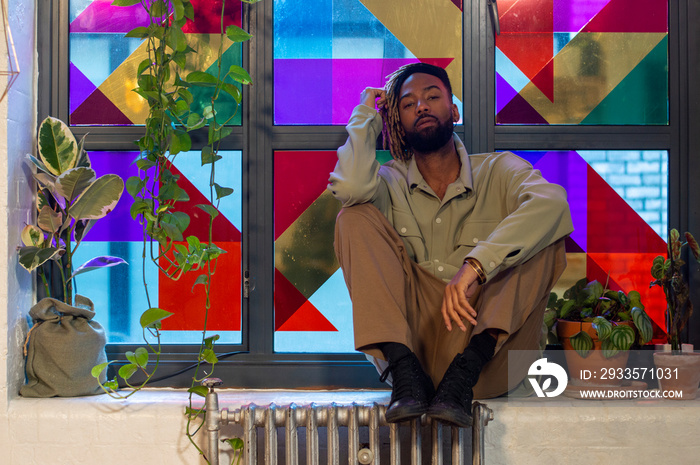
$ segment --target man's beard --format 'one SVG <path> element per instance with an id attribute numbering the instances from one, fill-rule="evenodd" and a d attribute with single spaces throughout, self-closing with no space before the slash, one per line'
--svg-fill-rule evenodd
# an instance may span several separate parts
<path id="1" fill-rule="evenodd" d="M 431 127 L 421 130 L 416 130 L 406 131 L 406 140 L 407 146 L 415 151 L 423 153 L 427 153 L 435 151 L 441 148 L 451 140 L 454 128 L 454 122 L 450 119 L 443 123 L 436 119 L 439 124 L 435 127 Z"/>

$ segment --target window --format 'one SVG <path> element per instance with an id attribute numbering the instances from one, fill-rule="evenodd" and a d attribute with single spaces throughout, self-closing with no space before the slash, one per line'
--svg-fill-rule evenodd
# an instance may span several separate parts
<path id="1" fill-rule="evenodd" d="M 648 256 L 663 251 L 666 227 L 699 229 L 688 198 L 698 198 L 697 186 L 688 182 L 699 140 L 688 128 L 693 120 L 689 105 L 697 95 L 683 72 L 696 72 L 687 24 L 692 24 L 688 1 L 644 0 L 644 8 L 628 0 L 499 0 L 500 36 L 494 37 L 488 1 L 433 0 L 408 9 L 401 0 L 265 0 L 253 6 L 227 0 L 226 20 L 241 25 L 254 35 L 254 43 L 225 50 L 225 63 L 243 63 L 255 81 L 252 87 L 243 89 L 244 103 L 223 146 L 227 181 L 236 192 L 222 208 L 216 241 L 228 251 L 217 302 L 221 309 L 208 329 L 222 336 L 216 351 L 224 355 L 215 373 L 229 386 L 262 387 L 331 386 L 357 387 L 378 386 L 374 368 L 352 350 L 350 303 L 332 249 L 332 227 L 339 207 L 324 189 L 335 160 L 335 149 L 346 141 L 344 125 L 364 86 L 382 86 L 385 76 L 406 62 L 427 61 L 448 69 L 463 122 L 455 128 L 471 153 L 511 149 L 568 189 L 578 229 L 568 243 L 570 280 L 588 273 L 604 277 L 609 272 L 619 286 L 645 287 Z M 40 94 L 39 116 L 53 115 L 69 122 L 77 136 L 89 133 L 86 146 L 99 170 L 128 176 L 144 113 L 128 82 L 139 59 L 140 41 L 122 36 L 142 19 L 138 9 L 113 8 L 108 0 L 61 0 L 39 11 Z M 121 255 L 132 264 L 95 274 L 93 282 L 78 281 L 79 290 L 98 302 L 98 318 L 108 330 L 112 357 L 139 344 L 138 315 L 145 309 L 140 282 L 141 239 L 131 227 L 127 194 L 118 208 L 90 233 L 84 252 Z M 190 365 L 200 336 L 191 284 L 170 284 L 147 267 L 146 277 L 161 306 L 174 305 L 179 316 L 166 321 L 165 341 L 168 348 L 158 375 L 173 373 Z M 220 8 L 220 2 L 193 1 L 198 18 L 188 31 L 190 40 L 213 46 L 219 30 L 210 13 Z M 194 168 L 201 142 L 195 142 L 191 152 L 181 156 L 176 169 L 185 174 L 189 195 L 197 195 L 202 182 Z M 162 381 L 167 385 L 188 385 L 185 376 Z"/>

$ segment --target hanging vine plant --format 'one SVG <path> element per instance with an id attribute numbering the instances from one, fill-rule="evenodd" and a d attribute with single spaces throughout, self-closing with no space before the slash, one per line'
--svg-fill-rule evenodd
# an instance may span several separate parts
<path id="1" fill-rule="evenodd" d="M 147 57 L 138 66 L 135 92 L 145 99 L 149 109 L 145 124 L 145 134 L 136 142 L 141 153 L 136 163 L 140 173 L 126 181 L 126 189 L 133 199 L 131 215 L 143 228 L 143 250 L 144 270 L 148 259 L 155 264 L 162 274 L 173 280 L 179 280 L 185 273 L 198 273 L 194 286 L 203 286 L 205 315 L 197 362 L 191 382 L 188 412 L 187 434 L 190 441 L 205 458 L 205 454 L 192 438 L 202 425 L 192 423 L 203 411 L 193 407 L 192 396 L 207 394 L 199 374 L 202 363 L 210 365 L 207 376 L 211 376 L 218 361 L 213 345 L 220 336 L 207 334 L 207 322 L 211 308 L 212 277 L 215 273 L 218 257 L 227 252 L 213 243 L 213 223 L 218 214 L 219 201 L 233 193 L 233 189 L 219 184 L 216 180 L 216 165 L 223 157 L 219 153 L 220 142 L 232 132 L 230 124 L 240 108 L 241 94 L 239 86 L 252 84 L 247 71 L 237 64 L 223 70 L 222 60 L 224 42 L 243 43 L 252 37 L 235 24 L 224 27 L 225 0 L 221 2 L 221 39 L 219 43 L 216 75 L 188 67 L 198 52 L 189 44 L 183 28 L 188 21 L 194 21 L 194 8 L 190 0 L 114 0 L 112 4 L 118 6 L 142 5 L 148 13 L 151 24 L 134 28 L 125 37 L 140 38 L 147 42 Z M 174 313 L 153 305 L 144 276 L 144 287 L 149 308 L 145 310 L 140 319 L 145 345 L 125 354 L 128 363 L 120 367 L 115 378 L 105 383 L 102 388 L 112 397 L 127 398 L 140 390 L 151 381 L 158 367 L 161 355 L 161 322 Z M 207 215 L 209 236 L 205 239 L 186 234 L 190 221 L 189 215 L 177 208 L 189 199 L 187 192 L 178 185 L 179 176 L 173 164 L 177 155 L 192 150 L 191 132 L 206 127 L 207 143 L 201 150 L 201 166 L 209 171 L 209 203 L 196 206 Z M 235 110 L 224 119 L 216 109 L 224 94 L 235 100 Z M 195 100 L 194 93 L 204 88 L 211 97 L 202 108 Z M 113 361 L 95 367 L 92 374 L 97 378 Z M 119 379 L 130 391 L 126 393 L 119 391 Z M 131 382 L 137 374 L 141 374 L 139 383 Z M 260 0 L 240 0 L 246 3 L 256 3 Z"/>

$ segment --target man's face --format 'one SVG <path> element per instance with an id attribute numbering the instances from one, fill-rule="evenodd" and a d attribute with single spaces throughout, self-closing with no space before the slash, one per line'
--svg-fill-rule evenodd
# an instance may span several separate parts
<path id="1" fill-rule="evenodd" d="M 415 73 L 408 77 L 402 86 L 399 95 L 399 108 L 400 120 L 406 135 L 406 144 L 415 151 L 422 153 L 432 152 L 441 148 L 451 140 L 453 131 L 454 122 L 459 121 L 459 114 L 456 106 L 452 102 L 452 97 L 442 82 L 438 77 L 429 74 Z"/>

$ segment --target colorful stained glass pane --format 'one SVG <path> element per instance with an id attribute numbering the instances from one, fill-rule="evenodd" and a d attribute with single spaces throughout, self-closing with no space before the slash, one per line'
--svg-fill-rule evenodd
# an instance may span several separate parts
<path id="1" fill-rule="evenodd" d="M 656 255 L 664 252 L 666 246 L 663 238 L 667 219 L 667 177 L 665 173 L 668 156 L 666 151 L 523 151 L 515 153 L 526 159 L 550 181 L 562 185 L 567 191 L 575 229 L 567 242 L 567 269 L 555 290 L 561 292 L 583 277 L 606 282 L 611 289 L 638 290 L 649 314 L 657 326 L 657 338 L 663 326 L 664 295 L 658 287 L 650 288 L 650 263 Z M 344 281 L 333 252 L 333 236 L 335 217 L 341 206 L 326 191 L 327 178 L 337 159 L 334 151 L 275 152 L 275 350 L 279 352 L 353 352 L 351 304 Z"/>
<path id="2" fill-rule="evenodd" d="M 456 102 L 461 112 L 462 88 L 462 2 L 447 0 L 274 0 L 274 122 L 279 125 L 346 125 L 353 107 L 359 103 L 359 94 L 367 87 L 382 87 L 388 75 L 404 64 L 422 61 L 446 68 L 451 81 Z M 416 31 L 440 31 L 440 34 L 423 34 Z"/>
<path id="3" fill-rule="evenodd" d="M 148 111 L 145 100 L 133 91 L 136 86 L 136 74 L 139 63 L 147 57 L 146 41 L 124 37 L 125 33 L 138 26 L 148 26 L 149 18 L 141 4 L 125 7 L 112 6 L 112 0 L 71 0 L 70 5 L 69 54 L 70 60 L 69 87 L 70 125 L 140 125 L 144 123 Z M 221 0 L 191 0 L 195 14 L 195 20 L 187 23 L 183 29 L 186 35 L 190 46 L 198 51 L 196 64 L 189 61 L 183 74 L 195 69 L 202 70 L 214 75 L 218 74 L 218 52 L 221 41 L 220 32 Z M 240 125 L 241 119 L 236 102 L 228 94 L 222 93 L 217 101 L 219 122 L 232 117 L 230 124 Z M 231 65 L 242 63 L 241 53 L 242 47 L 224 38 L 221 65 L 225 73 Z M 230 0 L 225 3 L 224 26 L 232 24 L 241 26 L 241 4 L 239 0 Z M 193 92 L 195 100 L 191 107 L 193 111 L 201 113 L 202 108 L 209 104 L 213 88 Z"/>
<path id="4" fill-rule="evenodd" d="M 647 312 L 657 327 L 657 336 L 665 326 L 663 313 L 665 306 L 663 292 L 657 287 L 649 288 L 651 262 L 656 255 L 665 253 L 666 245 L 664 240 L 667 214 L 667 182 L 666 167 L 668 154 L 664 151 L 594 151 L 538 152 L 524 151 L 516 153 L 531 162 L 549 181 L 562 185 L 567 191 L 575 230 L 567 241 L 567 270 L 554 291 L 560 293 L 580 278 L 596 279 L 614 290 L 639 290 Z"/>
<path id="5" fill-rule="evenodd" d="M 78 292 L 90 298 L 96 303 L 97 319 L 105 326 L 109 343 L 140 343 L 142 336 L 139 320 L 141 313 L 150 307 L 160 307 L 175 314 L 163 321 L 163 343 L 195 343 L 200 340 L 205 314 L 205 298 L 203 286 L 194 284 L 200 273 L 192 272 L 175 281 L 164 276 L 149 258 L 143 265 L 143 231 L 130 215 L 131 197 L 125 193 L 115 209 L 92 228 L 76 252 L 75 263 L 82 263 L 95 256 L 102 255 L 118 256 L 126 260 L 130 266 L 119 266 L 77 277 Z M 218 152 L 225 158 L 217 164 L 217 184 L 233 188 L 233 194 L 223 198 L 217 207 L 219 213 L 214 222 L 213 239 L 215 244 L 227 252 L 219 258 L 212 280 L 213 290 L 207 328 L 221 337 L 218 343 L 241 344 L 241 245 L 242 203 L 242 156 L 240 151 Z M 209 204 L 209 170 L 201 165 L 201 155 L 197 152 L 185 152 L 178 155 L 174 163 L 173 173 L 180 176 L 178 183 L 189 195 L 190 201 L 178 205 L 178 209 L 190 214 L 191 222 L 185 233 L 206 242 L 208 237 L 208 216 L 196 204 Z M 125 179 L 138 173 L 132 162 L 138 154 L 134 152 L 89 152 L 93 167 L 98 175 L 113 173 Z M 144 281 L 148 285 L 150 304 L 144 290 Z"/>
<path id="6" fill-rule="evenodd" d="M 500 0 L 498 4 L 501 34 L 496 37 L 495 61 L 496 65 L 496 124 L 642 125 L 668 125 L 668 0 Z"/>

